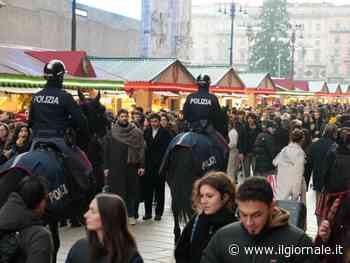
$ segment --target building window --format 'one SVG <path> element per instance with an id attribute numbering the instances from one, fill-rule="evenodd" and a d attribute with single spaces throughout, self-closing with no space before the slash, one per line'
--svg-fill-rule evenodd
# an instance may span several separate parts
<path id="1" fill-rule="evenodd" d="M 247 52 L 243 49 L 241 50 L 240 51 L 240 61 L 241 63 L 245 63 L 246 53 Z"/>
<path id="2" fill-rule="evenodd" d="M 316 63 L 320 63 L 320 50 L 315 50 L 314 53 L 314 62 Z"/>
<path id="3" fill-rule="evenodd" d="M 82 9 L 76 8 L 75 13 L 76 11 L 76 15 L 84 17 L 87 17 L 88 16 L 88 12 L 87 11 Z"/>
<path id="4" fill-rule="evenodd" d="M 320 40 L 316 40 L 315 42 L 315 46 L 318 47 L 320 46 Z"/>
<path id="5" fill-rule="evenodd" d="M 321 26 L 318 22 L 316 25 L 316 31 L 320 31 L 321 30 Z"/>
<path id="6" fill-rule="evenodd" d="M 334 40 L 335 44 L 338 44 L 340 41 L 340 36 L 338 35 L 336 35 Z"/>
<path id="7" fill-rule="evenodd" d="M 350 75 L 350 64 L 348 64 L 347 67 L 347 75 Z"/>
<path id="8" fill-rule="evenodd" d="M 334 57 L 339 57 L 339 49 L 334 49 Z"/>
<path id="9" fill-rule="evenodd" d="M 340 22 L 338 21 L 336 21 L 335 26 L 336 30 L 340 29 Z"/>
<path id="10" fill-rule="evenodd" d="M 333 71 L 334 75 L 339 75 L 339 65 L 338 64 L 334 64 L 334 66 Z"/>

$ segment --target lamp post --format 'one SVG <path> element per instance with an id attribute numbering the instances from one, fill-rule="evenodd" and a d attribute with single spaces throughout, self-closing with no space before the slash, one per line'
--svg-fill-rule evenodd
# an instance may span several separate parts
<path id="1" fill-rule="evenodd" d="M 294 79 L 294 75 L 295 53 L 296 31 L 298 30 L 302 30 L 303 26 L 302 24 L 294 24 L 296 25 L 291 25 L 292 30 L 291 39 L 291 49 L 292 47 L 291 54 L 291 64 L 290 79 L 292 80 Z"/>
<path id="2" fill-rule="evenodd" d="M 71 50 L 74 51 L 76 50 L 76 0 L 72 0 L 72 16 L 71 33 Z"/>
<path id="3" fill-rule="evenodd" d="M 230 8 L 231 25 L 230 40 L 230 65 L 232 68 L 233 64 L 233 59 L 234 37 L 234 21 L 236 9 L 235 3 L 236 2 L 232 1 Z"/>
<path id="4" fill-rule="evenodd" d="M 229 58 L 229 63 L 232 67 L 234 60 L 234 24 L 236 15 L 236 11 L 237 3 L 235 3 L 235 0 L 232 0 L 231 4 L 230 2 L 229 4 L 229 8 L 230 14 L 229 12 L 230 20 L 230 46 L 229 51 L 230 49 Z M 225 7 L 223 12 L 220 7 L 219 10 L 220 14 L 222 11 L 225 15 L 227 14 L 226 9 L 226 7 Z M 241 5 L 240 8 L 239 12 L 243 12 L 242 7 Z M 224 3 L 225 6 L 228 3 Z M 245 12 L 246 14 L 246 11 Z"/>

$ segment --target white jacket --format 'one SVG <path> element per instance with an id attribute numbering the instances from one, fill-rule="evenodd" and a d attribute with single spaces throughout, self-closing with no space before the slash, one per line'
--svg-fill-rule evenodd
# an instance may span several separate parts
<path id="1" fill-rule="evenodd" d="M 303 176 L 304 172 L 305 158 L 306 157 L 305 153 L 299 144 L 295 143 L 288 143 L 290 144 L 283 148 L 273 161 L 273 165 L 277 167 L 277 199 L 282 200 L 289 199 L 290 196 L 294 200 L 298 199 L 301 196 L 304 200 L 303 196 L 306 190 L 305 180 Z"/>

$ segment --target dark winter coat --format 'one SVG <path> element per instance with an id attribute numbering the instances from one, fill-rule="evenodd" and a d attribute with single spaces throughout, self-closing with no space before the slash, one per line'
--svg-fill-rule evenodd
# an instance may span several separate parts
<path id="1" fill-rule="evenodd" d="M 262 131 L 260 127 L 258 126 L 257 125 L 255 129 L 250 128 L 249 125 L 247 125 L 246 130 L 246 153 L 252 153 L 254 149 L 254 145 L 257 137 Z"/>
<path id="2" fill-rule="evenodd" d="M 238 133 L 238 137 L 237 148 L 240 154 L 246 154 L 247 152 L 247 140 L 246 127 L 245 123 L 240 121 L 236 121 L 235 126 Z"/>
<path id="3" fill-rule="evenodd" d="M 307 173 L 313 174 L 313 189 L 319 192 L 323 189 L 324 185 L 325 175 L 329 168 L 328 163 L 326 159 L 327 157 L 327 153 L 335 142 L 331 139 L 326 137 L 322 137 L 317 141 L 310 146 L 309 153 L 307 157 L 307 164 L 306 169 Z"/>
<path id="4" fill-rule="evenodd" d="M 86 263 L 90 262 L 89 257 L 89 245 L 88 241 L 86 238 L 79 240 L 73 245 L 68 254 L 65 262 L 68 263 Z M 105 253 L 103 248 L 101 248 L 101 252 L 99 258 L 97 258 L 96 263 L 108 263 L 108 259 L 106 253 Z M 135 254 L 128 262 L 129 263 L 143 263 L 143 259 L 142 258 L 139 254 Z"/>
<path id="5" fill-rule="evenodd" d="M 124 143 L 118 138 L 117 138 L 110 133 L 106 136 L 104 144 L 105 145 L 104 156 L 104 169 L 109 169 L 108 184 L 110 187 L 112 193 L 120 195 L 125 201 L 127 196 L 137 196 L 139 193 L 139 179 L 137 174 L 137 170 L 144 167 L 144 161 L 137 163 L 128 163 L 128 153 L 129 149 L 128 145 Z M 143 141 L 143 136 L 141 138 Z"/>
<path id="6" fill-rule="evenodd" d="M 303 254 L 293 255 L 282 255 L 278 253 L 279 246 L 284 244 L 284 247 L 312 247 L 313 245 L 311 239 L 300 229 L 292 225 L 288 225 L 289 214 L 285 211 L 279 208 L 274 215 L 270 225 L 264 228 L 260 234 L 253 236 L 249 234 L 240 222 L 233 223 L 222 228 L 213 236 L 203 253 L 201 263 L 229 263 L 233 262 L 246 263 L 281 262 L 286 263 L 290 262 L 307 263 L 319 262 L 319 260 L 316 256 Z M 254 246 L 259 248 L 264 247 L 269 248 L 273 247 L 276 253 L 245 253 L 245 248 L 253 248 Z"/>
<path id="7" fill-rule="evenodd" d="M 165 128 L 160 127 L 154 139 L 153 138 L 152 133 L 152 129 L 153 128 L 149 127 L 145 130 L 144 134 L 144 138 L 146 143 L 145 159 L 146 173 L 148 168 L 156 169 L 159 170 L 160 165 L 165 154 L 167 148 L 169 144 L 172 139 L 171 135 L 168 130 L 164 129 Z"/>
<path id="8" fill-rule="evenodd" d="M 237 221 L 237 219 L 232 211 L 226 209 L 222 209 L 216 213 L 212 215 L 208 215 L 202 214 L 198 216 L 196 215 L 187 223 L 176 246 L 175 251 L 175 258 L 177 263 L 199 263 L 201 258 L 202 252 L 205 249 L 211 238 L 216 232 L 218 230 L 222 227 L 233 222 Z M 198 219 L 194 230 L 193 228 L 195 220 Z M 190 240 L 192 235 L 192 241 Z"/>
<path id="9" fill-rule="evenodd" d="M 0 210 L 0 230 L 11 231 L 19 231 L 20 254 L 14 263 L 47 263 L 51 262 L 53 254 L 53 245 L 51 235 L 51 233 L 43 226 L 39 216 L 27 208 L 26 207 L 21 197 L 16 193 L 12 193 L 8 200 Z"/>
<path id="10" fill-rule="evenodd" d="M 324 180 L 324 187 L 325 192 L 330 193 L 335 193 L 340 192 L 349 191 L 350 187 L 350 173 L 349 175 L 350 167 L 350 149 L 346 145 L 342 144 L 338 145 L 335 143 L 333 143 L 326 157 L 326 161 L 328 170 L 325 175 Z"/>
<path id="11" fill-rule="evenodd" d="M 273 135 L 267 132 L 263 132 L 258 135 L 258 136 L 255 142 L 254 147 L 254 151 L 253 151 L 256 157 L 255 171 L 261 173 L 269 172 L 274 170 L 274 167 L 272 163 L 277 153 L 275 150 L 275 146 L 274 139 Z"/>
<path id="12" fill-rule="evenodd" d="M 278 153 L 285 147 L 289 144 L 289 133 L 288 129 L 282 128 L 284 127 L 280 127 L 278 128 L 277 128 L 274 134 L 275 152 Z"/>

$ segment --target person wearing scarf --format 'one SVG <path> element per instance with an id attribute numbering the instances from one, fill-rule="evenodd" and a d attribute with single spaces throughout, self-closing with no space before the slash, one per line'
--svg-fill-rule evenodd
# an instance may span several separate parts
<path id="1" fill-rule="evenodd" d="M 134 125 L 129 122 L 129 118 L 128 111 L 124 109 L 120 109 L 117 115 L 117 121 L 111 129 L 110 134 L 106 137 L 105 146 L 105 159 L 104 157 L 105 174 L 107 178 L 107 182 L 111 192 L 120 195 L 126 202 L 130 224 L 134 225 L 136 222 L 135 218 L 136 214 L 136 206 L 139 200 L 139 177 L 143 175 L 144 171 L 144 155 L 145 145 L 142 131 Z"/>
<path id="2" fill-rule="evenodd" d="M 175 258 L 177 263 L 200 263 L 202 252 L 205 249 L 211 238 L 216 232 L 218 230 L 224 226 L 237 221 L 235 214 L 235 206 L 234 202 L 235 196 L 235 187 L 231 177 L 222 172 L 210 172 L 200 179 L 197 180 L 193 188 L 193 206 L 198 212 L 188 223 L 185 227 L 177 244 L 175 250 Z"/>

